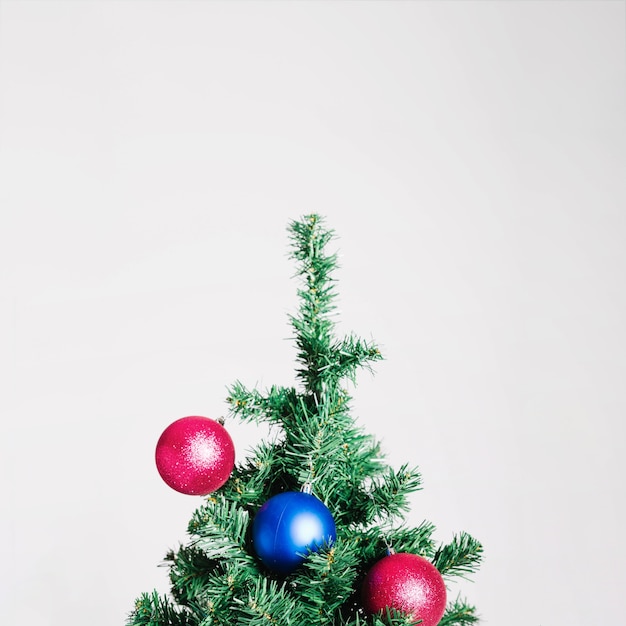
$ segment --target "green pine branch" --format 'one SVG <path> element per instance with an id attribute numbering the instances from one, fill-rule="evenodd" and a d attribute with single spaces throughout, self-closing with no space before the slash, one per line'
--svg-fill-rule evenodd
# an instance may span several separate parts
<path id="1" fill-rule="evenodd" d="M 354 587 L 359 571 L 359 558 L 354 546 L 339 537 L 332 545 L 316 552 L 311 553 L 303 565 L 294 577 L 293 583 L 296 587 L 301 586 L 307 588 L 306 596 L 301 600 L 311 611 L 311 617 L 307 624 L 315 623 L 324 626 L 333 622 L 333 617 L 336 611 L 353 595 Z"/>
<path id="2" fill-rule="evenodd" d="M 413 617 L 402 612 L 389 607 L 384 611 L 383 615 L 377 615 L 373 616 L 373 626 L 415 626 L 416 623 Z"/>
<path id="3" fill-rule="evenodd" d="M 196 605 L 198 613 L 204 616 L 200 626 L 230 626 L 234 623 L 239 624 L 245 624 L 246 620 L 241 618 L 241 598 L 245 597 L 258 581 L 259 574 L 255 567 L 251 569 L 245 561 L 239 560 L 231 561 L 223 560 L 211 573 L 202 592 L 198 597 Z"/>
<path id="4" fill-rule="evenodd" d="M 177 552 L 171 551 L 167 554 L 165 561 L 170 564 L 169 576 L 171 583 L 171 589 L 174 599 L 180 604 L 187 607 L 192 607 L 210 582 L 211 576 L 218 564 L 215 560 L 211 559 L 206 553 L 193 546 L 181 546 Z"/>
<path id="5" fill-rule="evenodd" d="M 307 623 L 300 614 L 302 610 L 296 599 L 286 588 L 286 583 L 278 583 L 278 581 L 262 577 L 256 580 L 254 584 L 243 597 L 234 597 L 234 614 L 236 618 L 235 623 L 251 626 L 291 626 L 295 624 L 303 624 Z"/>
<path id="6" fill-rule="evenodd" d="M 367 342 L 351 334 L 330 347 L 329 353 L 330 357 L 325 367 L 321 368 L 320 375 L 336 381 L 347 378 L 354 382 L 356 372 L 358 368 L 369 368 L 372 363 L 380 360 L 383 358 L 379 350 L 372 342 Z"/>
<path id="7" fill-rule="evenodd" d="M 202 593 L 198 598 L 199 608 L 204 618 L 199 626 L 232 626 L 232 624 L 246 624 L 245 609 L 242 616 L 242 606 L 241 599 L 247 596 L 259 580 L 258 571 L 252 570 L 240 561 L 222 561 L 218 568 L 214 569 Z"/>
<path id="8" fill-rule="evenodd" d="M 449 544 L 441 546 L 437 551 L 433 559 L 433 562 L 442 575 L 455 576 L 465 578 L 476 571 L 481 563 L 483 552 L 483 547 L 478 541 L 463 531 L 460 535 L 455 535 L 453 539 Z"/>
<path id="9" fill-rule="evenodd" d="M 439 626 L 470 626 L 479 622 L 479 618 L 474 607 L 468 604 L 462 598 L 457 598 L 456 600 L 448 604 L 444 615 L 438 625 Z"/>
<path id="10" fill-rule="evenodd" d="M 178 609 L 173 606 L 166 596 L 161 596 L 155 591 L 150 594 L 144 593 L 136 600 L 134 610 L 127 619 L 127 626 L 198 626 L 197 618 L 186 609 Z"/>
<path id="11" fill-rule="evenodd" d="M 380 514 L 384 513 L 392 517 L 400 516 L 410 510 L 408 497 L 413 493 L 421 489 L 421 476 L 417 468 L 410 468 L 405 464 L 398 470 L 389 467 L 382 479 L 373 479 L 369 494 L 373 502 L 372 514 L 376 510 Z"/>
<path id="12" fill-rule="evenodd" d="M 237 381 L 229 389 L 229 395 L 227 399 L 232 415 L 237 417 L 244 422 L 253 421 L 257 423 L 266 422 L 283 425 L 285 421 L 293 410 L 293 406 L 297 396 L 296 390 L 273 386 L 265 396 L 256 390 L 248 390 L 241 382 Z"/>
<path id="13" fill-rule="evenodd" d="M 435 546 L 433 538 L 435 527 L 431 522 L 423 521 L 419 526 L 410 528 L 405 527 L 373 526 L 364 531 L 356 529 L 347 531 L 348 536 L 358 547 L 362 562 L 365 569 L 369 568 L 372 564 L 386 555 L 387 548 L 391 547 L 397 552 L 406 552 L 416 554 L 431 559 L 435 553 Z"/>
<path id="14" fill-rule="evenodd" d="M 340 379 L 347 377 L 352 379 L 356 369 L 381 358 L 380 352 L 374 345 L 351 336 L 337 342 L 332 334 L 334 326 L 331 316 L 335 310 L 334 300 L 336 296 L 334 282 L 331 276 L 337 265 L 337 255 L 325 253 L 325 246 L 333 237 L 333 231 L 325 229 L 322 218 L 314 214 L 291 223 L 292 257 L 297 261 L 297 269 L 303 285 L 298 291 L 300 303 L 298 314 L 290 318 L 296 333 L 297 359 L 301 366 L 296 373 L 304 381 L 307 391 L 320 395 L 324 386 L 337 384 Z"/>
<path id="15" fill-rule="evenodd" d="M 228 500 L 237 502 L 241 505 L 251 507 L 267 499 L 275 490 L 275 484 L 285 472 L 283 465 L 284 452 L 280 444 L 269 442 L 262 442 L 251 450 L 246 460 L 241 464 L 237 464 L 227 482 L 222 488 L 221 493 Z"/>
<path id="16" fill-rule="evenodd" d="M 254 567 L 255 560 L 247 553 L 246 539 L 250 518 L 249 513 L 235 502 L 228 501 L 221 493 L 207 499 L 206 503 L 195 511 L 188 526 L 188 531 L 194 538 L 194 546 L 202 550 L 209 559 L 216 559 L 243 560 Z"/>

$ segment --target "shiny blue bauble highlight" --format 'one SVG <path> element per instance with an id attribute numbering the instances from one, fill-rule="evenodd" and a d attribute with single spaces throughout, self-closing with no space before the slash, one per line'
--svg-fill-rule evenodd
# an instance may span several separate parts
<path id="1" fill-rule="evenodd" d="M 283 492 L 269 499 L 259 510 L 254 519 L 252 530 L 252 539 L 255 552 L 262 562 L 272 571 L 283 575 L 291 573 L 303 562 L 310 551 L 316 551 L 325 545 L 329 545 L 336 540 L 336 527 L 331 513 L 321 500 L 310 494 L 303 492 Z"/>

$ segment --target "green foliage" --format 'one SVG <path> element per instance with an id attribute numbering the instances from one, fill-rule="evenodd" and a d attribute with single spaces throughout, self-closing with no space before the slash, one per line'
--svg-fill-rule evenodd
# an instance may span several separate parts
<path id="1" fill-rule="evenodd" d="M 374 562 L 383 556 L 390 545 L 397 552 L 407 552 L 430 558 L 435 554 L 434 542 L 432 538 L 435 528 L 432 523 L 424 521 L 421 525 L 415 528 L 400 527 L 400 528 L 373 526 L 364 531 L 351 531 L 350 536 L 360 544 L 360 552 L 364 562 Z"/>
<path id="2" fill-rule="evenodd" d="M 476 571 L 481 561 L 483 549 L 481 544 L 475 539 L 468 534 L 463 532 L 459 535 L 454 537 L 452 542 L 439 548 L 433 559 L 433 562 L 442 575 L 464 577 Z"/>
<path id="3" fill-rule="evenodd" d="M 259 423 L 264 421 L 281 424 L 293 411 L 293 406 L 297 399 L 297 390 L 273 386 L 265 396 L 256 390 L 248 390 L 241 382 L 237 382 L 230 388 L 230 394 L 227 400 L 230 406 L 232 415 L 237 417 L 242 421 L 252 421 Z"/>
<path id="4" fill-rule="evenodd" d="M 269 423 L 276 435 L 272 442 L 261 442 L 235 470 L 220 491 L 208 497 L 194 513 L 188 527 L 190 543 L 167 554 L 173 601 L 154 593 L 141 595 L 128 621 L 129 626 L 275 626 L 299 624 L 310 626 L 395 626 L 410 624 L 412 619 L 391 609 L 383 616 L 366 616 L 360 606 L 359 589 L 364 573 L 392 547 L 398 552 L 411 552 L 431 559 L 445 577 L 466 576 L 477 568 L 483 552 L 480 544 L 464 532 L 437 549 L 433 540 L 434 526 L 426 521 L 414 529 L 403 525 L 411 494 L 422 488 L 419 470 L 406 464 L 396 470 L 386 465 L 379 442 L 356 424 L 350 413 L 350 397 L 344 383 L 354 382 L 357 370 L 368 369 L 383 356 L 375 345 L 352 335 L 342 338 L 334 337 L 335 285 L 332 274 L 337 265 L 336 255 L 325 252 L 333 234 L 316 214 L 290 224 L 292 251 L 300 281 L 298 311 L 290 320 L 294 331 L 299 389 L 273 386 L 264 393 L 236 381 L 228 390 L 229 415 L 244 422 Z M 309 555 L 303 565 L 286 578 L 269 573 L 254 556 L 250 540 L 250 520 L 269 497 L 283 491 L 299 489 L 305 482 L 310 482 L 314 493 L 331 509 L 337 528 L 337 540 L 330 546 Z M 439 626 L 464 626 L 477 622 L 473 608 L 458 600 L 450 604 Z"/>
<path id="5" fill-rule="evenodd" d="M 250 626 L 266 626 L 270 624 L 281 626 L 288 626 L 295 623 L 306 623 L 302 614 L 302 607 L 298 605 L 297 598 L 286 589 L 286 584 L 277 582 L 266 577 L 258 577 L 243 596 L 234 598 L 234 609 L 238 619 L 237 623 L 246 624 Z"/>
<path id="6" fill-rule="evenodd" d="M 464 600 L 457 598 L 454 602 L 450 602 L 443 617 L 438 626 L 467 626 L 478 623 L 479 619 L 473 606 L 468 605 Z"/>
<path id="7" fill-rule="evenodd" d="M 166 597 L 161 597 L 156 591 L 150 594 L 144 593 L 137 599 L 133 613 L 130 616 L 127 623 L 133 626 L 197 626 L 198 623 L 194 616 L 184 609 L 178 610 L 174 608 Z"/>
<path id="8" fill-rule="evenodd" d="M 191 535 L 196 537 L 194 545 L 202 550 L 210 559 L 243 559 L 250 564 L 254 560 L 245 552 L 246 546 L 246 536 L 249 520 L 249 515 L 247 511 L 239 507 L 236 502 L 230 502 L 221 495 L 209 498 L 205 505 L 196 510 L 188 526 L 188 530 Z"/>

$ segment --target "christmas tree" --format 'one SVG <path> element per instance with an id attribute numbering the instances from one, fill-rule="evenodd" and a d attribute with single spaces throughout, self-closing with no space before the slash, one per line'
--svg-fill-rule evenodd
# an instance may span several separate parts
<path id="1" fill-rule="evenodd" d="M 421 478 L 416 468 L 406 465 L 394 470 L 385 462 L 379 442 L 357 425 L 350 413 L 350 397 L 345 383 L 353 381 L 358 368 L 368 368 L 383 357 L 376 346 L 351 334 L 339 339 L 334 334 L 335 286 L 332 274 L 337 266 L 337 256 L 326 251 L 333 234 L 318 215 L 309 215 L 289 225 L 293 255 L 301 285 L 298 291 L 299 308 L 290 320 L 296 337 L 299 388 L 273 386 L 264 393 L 236 381 L 228 393 L 229 416 L 248 422 L 267 423 L 280 435 L 255 447 L 244 462 L 234 465 L 228 435 L 220 436 L 218 423 L 203 417 L 212 429 L 205 438 L 218 451 L 217 478 L 197 488 L 186 483 L 189 471 L 176 462 L 171 464 L 173 476 L 162 475 L 174 488 L 189 493 L 209 493 L 188 524 L 190 542 L 165 556 L 171 582 L 171 597 L 149 592 L 139 596 L 127 624 L 134 626 L 284 625 L 337 626 L 418 624 L 448 626 L 477 623 L 476 609 L 459 597 L 448 600 L 444 580 L 467 576 L 478 568 L 482 552 L 480 543 L 464 532 L 454 536 L 448 544 L 438 545 L 433 538 L 434 525 L 426 521 L 413 528 L 405 523 L 410 494 L 420 489 Z"/>

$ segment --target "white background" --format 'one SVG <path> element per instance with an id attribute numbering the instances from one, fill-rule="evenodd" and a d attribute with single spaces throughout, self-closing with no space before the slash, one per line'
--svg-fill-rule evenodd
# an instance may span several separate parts
<path id="1" fill-rule="evenodd" d="M 152 461 L 155 442 L 165 425 L 186 414 L 223 415 L 227 385 L 239 378 L 248 385 L 292 384 L 294 351 L 287 316 L 297 304 L 285 232 L 288 221 L 315 210 L 338 234 L 341 330 L 378 340 L 387 359 L 354 390 L 355 417 L 383 440 L 391 464 L 418 463 L 424 475 L 424 491 L 416 495 L 410 521 L 433 520 L 442 542 L 464 529 L 484 541 L 487 561 L 473 582 L 459 587 L 490 625 L 527 626 L 620 624 L 624 618 L 626 381 L 625 20 L 624 2 L 94 2 L 0 1 L 1 168 L 0 195 L 0 332 L 2 419 L 0 462 L 0 623 L 12 626 L 105 626 L 121 624 L 139 592 L 166 588 L 166 569 L 157 567 L 166 551 L 185 539 L 186 522 L 201 500 L 176 494 L 160 481 Z M 230 425 L 240 459 L 262 431 Z"/>

